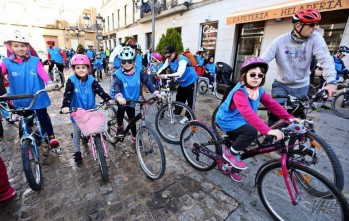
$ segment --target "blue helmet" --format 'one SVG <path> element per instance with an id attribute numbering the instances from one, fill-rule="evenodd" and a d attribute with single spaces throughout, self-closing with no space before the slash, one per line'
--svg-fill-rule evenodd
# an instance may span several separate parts
<path id="1" fill-rule="evenodd" d="M 134 59 L 136 54 L 134 49 L 128 46 L 123 46 L 125 47 L 122 47 L 120 51 L 119 58 L 121 60 L 132 60 Z"/>

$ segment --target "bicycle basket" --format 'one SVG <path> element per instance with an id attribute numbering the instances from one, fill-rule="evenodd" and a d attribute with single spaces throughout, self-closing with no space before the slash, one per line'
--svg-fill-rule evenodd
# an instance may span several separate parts
<path id="1" fill-rule="evenodd" d="M 105 112 L 99 111 L 89 111 L 81 109 L 79 109 L 71 115 L 80 129 L 84 136 L 90 136 L 90 135 L 103 132 L 107 130 L 107 115 Z"/>

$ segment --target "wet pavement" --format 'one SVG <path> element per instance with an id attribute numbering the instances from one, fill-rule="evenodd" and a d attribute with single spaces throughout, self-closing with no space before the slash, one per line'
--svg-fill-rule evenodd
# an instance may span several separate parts
<path id="1" fill-rule="evenodd" d="M 187 164 L 180 151 L 180 147 L 163 142 L 167 162 L 165 175 L 161 179 L 153 181 L 146 177 L 138 162 L 134 147 L 128 139 L 115 145 L 108 144 L 109 156 L 107 162 L 110 180 L 108 183 L 103 183 L 100 173 L 98 163 L 94 161 L 83 147 L 84 161 L 82 165 L 78 166 L 73 161 L 73 147 L 71 135 L 73 128 L 68 116 L 59 114 L 63 92 L 50 92 L 52 102 L 49 111 L 53 123 L 56 136 L 61 142 L 62 151 L 60 155 L 49 153 L 47 157 L 43 156 L 45 151 L 41 149 L 44 182 L 42 190 L 37 192 L 32 191 L 26 182 L 22 167 L 17 128 L 3 121 L 5 129 L 5 139 L 1 142 L 0 153 L 7 167 L 11 184 L 16 189 L 17 194 L 8 206 L 0 209 L 0 220 L 61 220 L 165 220 L 272 220 L 261 203 L 254 187 L 254 176 L 259 166 L 271 156 L 258 157 L 249 159 L 249 172 L 243 173 L 244 183 L 234 183 L 229 177 L 222 174 L 216 169 L 206 172 L 198 172 Z M 348 124 L 349 120 L 337 117 L 330 111 L 320 111 L 313 116 L 319 128 L 319 134 L 330 141 L 341 160 L 344 168 L 345 176 L 349 177 L 348 160 L 348 154 L 345 146 L 349 140 Z M 214 109 L 220 102 L 212 95 L 198 96 L 196 111 L 197 117 L 208 122 Z M 108 90 L 108 77 L 101 84 Z M 344 191 L 348 193 L 348 181 Z M 148 120 L 154 119 L 149 116 Z"/>

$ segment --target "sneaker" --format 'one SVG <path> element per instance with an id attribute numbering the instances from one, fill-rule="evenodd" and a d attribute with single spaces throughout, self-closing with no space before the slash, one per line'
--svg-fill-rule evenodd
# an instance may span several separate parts
<path id="1" fill-rule="evenodd" d="M 83 159 L 82 160 L 81 152 L 79 151 L 77 152 L 75 152 L 73 156 L 74 156 L 75 163 L 77 164 L 81 164 Z"/>
<path id="2" fill-rule="evenodd" d="M 51 148 L 55 148 L 59 147 L 59 141 L 52 135 L 51 137 L 50 135 L 49 141 L 49 145 Z"/>
<path id="3" fill-rule="evenodd" d="M 14 197 L 16 194 L 15 190 L 10 186 L 6 192 L 2 193 L 0 193 L 0 202 L 2 203 Z"/>
<path id="4" fill-rule="evenodd" d="M 247 164 L 246 166 L 245 162 L 240 159 L 240 155 L 236 155 L 236 156 L 230 153 L 230 152 L 229 148 L 227 148 L 224 153 L 223 156 L 223 158 L 229 162 L 234 168 L 238 169 L 243 170 L 247 169 Z"/>
<path id="5" fill-rule="evenodd" d="M 115 134 L 119 137 L 122 137 L 124 134 L 124 130 L 123 126 L 118 126 L 117 129 L 117 134 Z"/>
<path id="6" fill-rule="evenodd" d="M 178 122 L 183 125 L 187 123 L 189 120 L 187 117 L 184 117 Z"/>
<path id="7" fill-rule="evenodd" d="M 332 108 L 330 107 L 329 107 L 326 105 L 322 105 L 321 108 L 323 109 L 327 109 L 328 110 Z"/>
<path id="8" fill-rule="evenodd" d="M 134 144 L 136 143 L 136 137 L 132 136 L 130 138 L 131 143 Z"/>
<path id="9" fill-rule="evenodd" d="M 230 175 L 231 179 L 236 182 L 242 182 L 243 180 L 243 178 L 240 173 L 234 172 L 233 171 Z"/>

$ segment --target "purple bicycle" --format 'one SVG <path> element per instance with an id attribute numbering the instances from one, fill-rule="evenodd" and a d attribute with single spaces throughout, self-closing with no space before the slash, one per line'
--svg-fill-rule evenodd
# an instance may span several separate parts
<path id="1" fill-rule="evenodd" d="M 285 133 L 285 138 L 279 141 L 274 142 L 270 145 L 264 146 L 259 142 L 256 148 L 248 149 L 240 155 L 242 160 L 250 157 L 275 151 L 281 150 L 282 154 L 280 159 L 271 160 L 262 165 L 257 172 L 255 179 L 255 183 L 257 187 L 259 196 L 264 206 L 272 217 L 277 220 L 349 220 L 349 207 L 347 201 L 338 188 L 325 177 L 291 156 L 288 151 L 289 146 L 285 142 L 293 135 L 306 133 L 305 125 L 294 122 L 281 129 Z M 180 138 L 180 142 L 182 153 L 189 164 L 196 169 L 202 171 L 208 171 L 218 166 L 219 171 L 227 175 L 239 171 L 233 168 L 233 166 L 222 157 L 222 147 L 228 148 L 233 142 L 224 137 L 217 139 L 213 131 L 209 126 L 202 122 L 194 120 L 189 122 L 183 129 Z"/>

